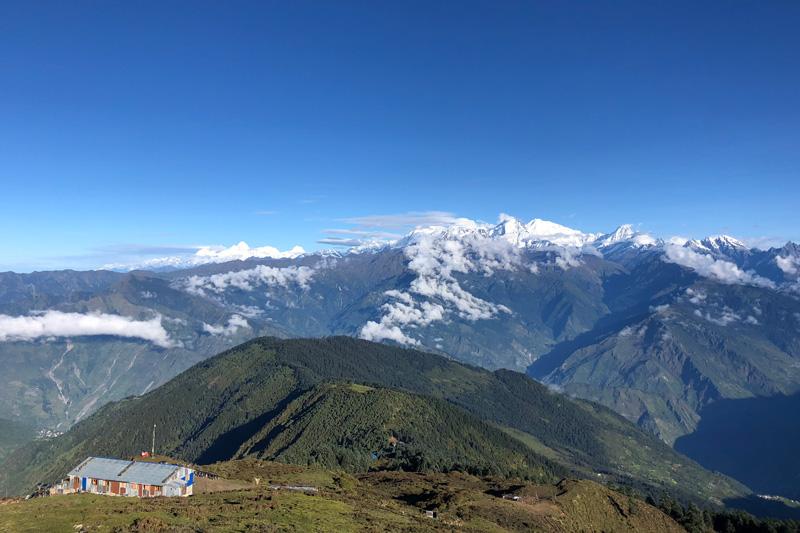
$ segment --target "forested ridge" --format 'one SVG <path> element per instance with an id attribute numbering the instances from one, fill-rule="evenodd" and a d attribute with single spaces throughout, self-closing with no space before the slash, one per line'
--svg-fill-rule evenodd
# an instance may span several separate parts
<path id="1" fill-rule="evenodd" d="M 680 497 L 717 501 L 746 494 L 747 489 L 726 478 L 706 471 L 606 408 L 552 392 L 523 374 L 505 370 L 492 372 L 455 362 L 437 355 L 342 337 L 319 339 L 255 339 L 194 366 L 166 384 L 145 395 L 109 404 L 59 438 L 39 442 L 11 455 L 2 467 L 12 474 L 9 489 L 20 491 L 40 481 L 54 481 L 87 455 L 131 456 L 150 448 L 155 423 L 157 451 L 200 464 L 255 454 L 280 461 L 345 468 L 354 471 L 378 468 L 449 470 L 453 469 L 536 478 L 562 475 L 566 472 L 636 487 L 644 492 L 667 491 Z M 384 454 L 371 457 L 390 436 L 406 443 L 392 458 Z"/>

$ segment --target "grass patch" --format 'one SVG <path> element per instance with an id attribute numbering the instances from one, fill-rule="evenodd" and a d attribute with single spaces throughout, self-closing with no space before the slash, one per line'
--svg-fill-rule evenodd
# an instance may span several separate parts
<path id="1" fill-rule="evenodd" d="M 366 393 L 375 390 L 375 388 L 373 387 L 368 386 L 360 384 L 353 383 L 349 385 L 349 389 L 352 391 L 359 393 Z"/>
<path id="2" fill-rule="evenodd" d="M 597 525 L 608 531 L 682 531 L 679 527 L 661 512 L 641 501 L 632 504 L 632 499 L 590 481 L 572 481 L 551 485 L 539 485 L 519 480 L 477 477 L 462 473 L 439 473 L 377 472 L 352 476 L 338 472 L 250 460 L 213 464 L 207 469 L 219 474 L 226 473 L 245 479 L 254 477 L 287 484 L 318 484 L 320 491 L 312 495 L 286 490 L 272 490 L 263 482 L 245 489 L 200 494 L 187 498 L 162 498 L 140 499 L 82 494 L 0 502 L 0 531 L 26 532 L 127 531 L 313 531 L 345 533 L 352 531 L 515 531 L 519 530 L 556 531 L 595 530 Z M 502 495 L 512 492 L 521 496 L 519 501 L 503 500 Z M 425 517 L 425 510 L 436 510 L 437 519 Z"/>

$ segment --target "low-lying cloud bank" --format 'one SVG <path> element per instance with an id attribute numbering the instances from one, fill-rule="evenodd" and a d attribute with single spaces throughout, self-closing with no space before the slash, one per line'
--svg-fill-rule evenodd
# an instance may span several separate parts
<path id="1" fill-rule="evenodd" d="M 237 333 L 238 329 L 250 328 L 249 324 L 245 318 L 239 315 L 234 314 L 229 319 L 226 325 L 221 325 L 217 326 L 205 323 L 203 323 L 203 330 L 207 333 L 217 336 L 231 336 Z"/>
<path id="2" fill-rule="evenodd" d="M 793 256 L 776 256 L 775 260 L 778 267 L 782 271 L 788 275 L 795 275 L 800 273 L 800 258 Z"/>
<path id="3" fill-rule="evenodd" d="M 665 260 L 692 269 L 701 276 L 711 278 L 723 283 L 730 284 L 751 285 L 775 289 L 774 282 L 750 272 L 746 272 L 733 263 L 725 260 L 716 259 L 709 255 L 702 254 L 685 247 L 668 243 L 665 247 Z"/>
<path id="4" fill-rule="evenodd" d="M 230 288 L 234 288 L 244 291 L 252 291 L 257 286 L 261 285 L 286 287 L 291 284 L 295 284 L 301 288 L 307 288 L 316 270 L 305 266 L 293 266 L 281 268 L 260 265 L 255 268 L 228 272 L 206 276 L 191 276 L 178 282 L 188 292 L 203 296 L 208 292 L 221 293 Z"/>
<path id="5" fill-rule="evenodd" d="M 170 337 L 162 325 L 160 314 L 149 320 L 137 320 L 125 316 L 100 313 L 75 313 L 50 310 L 45 312 L 23 316 L 0 315 L 0 342 L 15 341 L 29 341 L 41 338 L 109 335 L 128 338 L 136 338 L 148 341 L 160 347 L 167 348 L 178 346 Z"/>
<path id="6" fill-rule="evenodd" d="M 457 280 L 456 275 L 477 272 L 490 277 L 496 270 L 513 270 L 524 267 L 520 249 L 505 241 L 493 240 L 480 235 L 459 238 L 421 233 L 405 248 L 404 253 L 409 261 L 408 268 L 417 275 L 406 291 L 391 290 L 384 293 L 390 300 L 381 307 L 382 315 L 378 321 L 368 321 L 359 332 L 360 337 L 372 341 L 391 340 L 405 345 L 420 346 L 420 341 L 408 335 L 408 331 L 446 320 L 449 314 L 455 314 L 465 320 L 474 321 L 493 318 L 502 313 L 512 313 L 507 307 L 484 300 L 466 291 Z"/>

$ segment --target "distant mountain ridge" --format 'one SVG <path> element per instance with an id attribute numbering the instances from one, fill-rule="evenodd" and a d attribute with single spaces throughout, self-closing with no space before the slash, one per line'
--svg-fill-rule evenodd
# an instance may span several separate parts
<path id="1" fill-rule="evenodd" d="M 13 318 L 47 308 L 79 313 L 98 312 L 145 318 L 162 315 L 162 327 L 180 346 L 168 366 L 132 380 L 144 353 L 152 349 L 110 339 L 130 354 L 121 354 L 133 367 L 122 380 L 113 380 L 120 367 L 106 368 L 108 379 L 98 381 L 94 391 L 77 372 L 83 364 L 67 353 L 64 365 L 54 369 L 54 377 L 64 383 L 62 392 L 48 374 L 68 348 L 66 343 L 51 350 L 52 342 L 31 346 L 26 342 L 0 342 L 1 352 L 45 355 L 38 374 L 44 378 L 33 406 L 29 401 L 5 409 L 6 416 L 26 416 L 31 409 L 45 422 L 69 421 L 110 399 L 141 391 L 221 348 L 257 334 L 302 335 L 346 334 L 421 346 L 491 368 L 524 368 L 557 345 L 595 327 L 601 319 L 618 313 L 620 298 L 610 284 L 639 282 L 632 270 L 644 262 L 651 271 L 670 272 L 669 263 L 679 264 L 688 272 L 710 280 L 716 271 L 746 273 L 737 282 L 766 279 L 774 284 L 775 291 L 791 294 L 798 281 L 799 248 L 792 244 L 768 251 L 748 250 L 740 242 L 725 236 L 684 243 L 689 268 L 666 256 L 664 249 L 676 246 L 651 237 L 625 224 L 610 234 L 586 233 L 537 218 L 525 224 L 509 216 L 496 225 L 460 220 L 451 225 L 419 228 L 400 240 L 341 253 L 308 254 L 278 259 L 261 259 L 201 265 L 190 270 L 157 273 L 63 272 L 0 275 L 0 313 Z M 662 295 L 643 292 L 628 298 L 628 307 L 647 305 Z M 85 337 L 72 340 L 76 349 L 87 343 L 88 354 L 107 341 Z M 72 415 L 67 415 L 57 396 L 71 395 Z M 696 255 L 719 263 L 693 268 Z M 12 381 L 25 385 L 34 377 L 30 373 Z M 127 390 L 104 391 L 122 386 Z"/>
<path id="2" fill-rule="evenodd" d="M 704 407 L 720 399 L 797 393 L 800 380 L 800 333 L 800 305 L 792 297 L 776 295 L 770 300 L 765 299 L 761 290 L 744 286 L 724 287 L 699 281 L 686 289 L 682 295 L 630 318 L 609 331 L 600 329 L 583 334 L 569 345 L 542 356 L 529 367 L 529 373 L 538 379 L 561 386 L 567 392 L 608 405 L 669 442 L 696 429 Z"/>
<path id="3" fill-rule="evenodd" d="M 751 249 L 727 235 L 682 242 L 660 240 L 625 225 L 612 232 L 586 233 L 536 218 L 528 223 L 504 216 L 497 225 L 459 219 L 452 224 L 419 228 L 392 242 L 373 242 L 348 250 L 208 263 L 168 272 L 50 272 L 0 275 L 0 359 L 4 364 L 4 387 L 0 389 L 0 417 L 62 431 L 109 401 L 148 392 L 193 364 L 259 334 L 283 337 L 345 335 L 424 349 L 489 369 L 508 368 L 524 371 L 571 394 L 601 402 L 670 443 L 696 429 L 706 406 L 723 399 L 795 394 L 800 388 L 800 247 L 792 243 L 768 250 Z"/>

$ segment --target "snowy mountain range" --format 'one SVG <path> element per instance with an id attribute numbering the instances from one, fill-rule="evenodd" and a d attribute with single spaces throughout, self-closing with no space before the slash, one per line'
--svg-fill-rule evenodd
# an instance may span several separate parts
<path id="1" fill-rule="evenodd" d="M 426 240 L 458 242 L 474 251 L 481 247 L 501 247 L 505 245 L 522 250 L 539 250 L 556 252 L 566 264 L 574 262 L 574 258 L 582 254 L 612 257 L 630 249 L 661 252 L 671 261 L 696 270 L 703 275 L 717 275 L 720 281 L 737 278 L 751 280 L 746 274 L 750 269 L 779 285 L 784 284 L 791 289 L 800 269 L 796 245 L 789 243 L 784 247 L 765 250 L 748 247 L 744 242 L 727 235 L 710 236 L 703 239 L 686 239 L 675 237 L 666 240 L 635 230 L 631 224 L 623 224 L 611 233 L 587 233 L 546 220 L 534 219 L 526 223 L 508 215 L 500 215 L 498 223 L 492 224 L 461 218 L 449 224 L 418 227 L 398 240 L 380 239 L 354 242 L 348 250 L 330 249 L 307 253 L 299 246 L 283 251 L 271 246 L 251 247 L 244 242 L 228 247 L 201 247 L 192 255 L 170 256 L 151 259 L 141 263 L 106 265 L 107 269 L 125 272 L 135 270 L 167 271 L 191 268 L 207 264 L 258 259 L 296 259 L 300 257 L 341 257 L 352 254 L 376 253 L 390 249 L 405 249 Z M 704 267 L 702 263 L 709 263 L 708 258 L 734 264 Z M 707 258 L 698 258 L 697 254 Z"/>
<path id="2" fill-rule="evenodd" d="M 0 395 L 0 418 L 30 422 L 44 429 L 63 429 L 110 401 L 147 392 L 198 361 L 257 335 L 312 336 L 346 335 L 424 349 L 489 369 L 508 368 L 526 372 L 557 389 L 605 404 L 669 443 L 698 430 L 705 409 L 721 400 L 800 394 L 800 247 L 792 243 L 767 250 L 752 249 L 728 235 L 696 240 L 658 239 L 624 224 L 611 233 L 586 233 L 538 218 L 526 223 L 505 215 L 494 225 L 459 218 L 451 224 L 418 227 L 401 238 L 360 244 L 352 249 L 306 253 L 298 248 L 283 252 L 271 247 L 251 248 L 242 242 L 231 249 L 213 248 L 191 256 L 151 261 L 150 270 L 73 272 L 0 273 L 0 358 L 5 368 Z"/>

